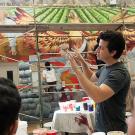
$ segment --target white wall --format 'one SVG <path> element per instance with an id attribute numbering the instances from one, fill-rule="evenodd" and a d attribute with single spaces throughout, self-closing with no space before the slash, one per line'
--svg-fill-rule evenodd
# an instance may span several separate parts
<path id="1" fill-rule="evenodd" d="M 19 81 L 18 70 L 19 72 L 18 67 L 18 63 L 17 62 L 15 63 L 4 63 L 0 62 L 0 77 L 4 77 L 7 78 L 7 71 L 13 71 L 13 80 L 16 85 L 20 84 L 19 83 Z"/>

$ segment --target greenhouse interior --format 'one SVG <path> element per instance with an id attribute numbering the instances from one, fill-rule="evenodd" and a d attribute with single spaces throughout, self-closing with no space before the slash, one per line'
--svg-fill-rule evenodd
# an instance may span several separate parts
<path id="1" fill-rule="evenodd" d="M 135 47 L 135 0 L 0 0 L 0 87 L 0 115 L 0 125 L 3 125 L 0 135 L 87 135 L 135 135 L 135 118 L 134 114 L 135 100 Z M 16 90 L 21 100 L 19 110 L 16 115 L 17 119 L 12 118 L 15 112 L 10 110 L 17 110 L 15 101 L 10 100 L 16 100 L 15 93 L 11 93 L 11 89 Z M 12 99 L 8 99 L 9 92 Z M 1 90 L 9 91 L 8 94 Z M 14 122 L 17 121 L 16 128 Z M 5 78 L 5 84 L 2 79 Z"/>

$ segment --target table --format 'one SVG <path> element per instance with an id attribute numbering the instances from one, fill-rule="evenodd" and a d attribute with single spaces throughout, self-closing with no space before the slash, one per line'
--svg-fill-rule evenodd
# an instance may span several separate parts
<path id="1" fill-rule="evenodd" d="M 52 128 L 57 130 L 58 131 L 70 133 L 88 133 L 89 135 L 89 131 L 87 127 L 87 126 L 82 124 L 80 125 L 76 122 L 75 121 L 75 117 L 79 116 L 80 113 L 85 116 L 86 116 L 86 117 L 88 121 L 89 127 L 90 125 L 93 129 L 94 123 L 94 112 L 84 111 L 68 111 L 66 112 L 59 110 L 54 112 Z"/>

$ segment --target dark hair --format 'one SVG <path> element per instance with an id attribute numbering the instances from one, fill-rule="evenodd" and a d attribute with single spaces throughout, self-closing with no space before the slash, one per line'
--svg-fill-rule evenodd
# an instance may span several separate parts
<path id="1" fill-rule="evenodd" d="M 99 44 L 100 38 L 98 35 L 96 42 L 97 40 L 97 44 Z"/>
<path id="2" fill-rule="evenodd" d="M 15 121 L 16 120 L 18 119 L 18 115 L 21 105 L 21 98 L 17 89 L 15 85 L 12 81 L 4 78 L 0 78 L 0 135 L 4 135 L 8 133 L 11 126 Z"/>
<path id="3" fill-rule="evenodd" d="M 125 48 L 125 40 L 121 32 L 111 31 L 105 31 L 107 32 L 102 32 L 100 35 L 100 39 L 104 40 L 109 42 L 108 47 L 109 52 L 111 52 L 115 50 L 116 52 L 116 54 L 114 56 L 115 59 L 117 59 L 122 55 L 123 51 Z"/>
<path id="4" fill-rule="evenodd" d="M 51 66 L 50 62 L 46 61 L 48 62 L 45 62 L 45 67 L 47 70 L 51 70 L 51 69 L 50 65 Z"/>

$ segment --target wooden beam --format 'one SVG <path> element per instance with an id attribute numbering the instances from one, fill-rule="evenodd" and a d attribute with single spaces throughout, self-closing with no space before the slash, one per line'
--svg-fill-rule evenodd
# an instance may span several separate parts
<path id="1" fill-rule="evenodd" d="M 120 23 L 116 23 L 118 24 L 38 24 L 34 25 L 36 24 L 20 25 L 0 25 L 0 32 L 5 33 L 23 33 L 31 31 L 33 31 L 37 30 L 38 32 L 53 31 L 72 31 L 70 30 L 75 31 L 91 31 L 89 30 L 96 31 L 100 31 L 111 30 L 115 30 L 120 27 L 121 28 L 124 26 Z M 131 29 L 135 29 L 135 23 L 133 24 L 125 23 L 124 27 Z"/>

